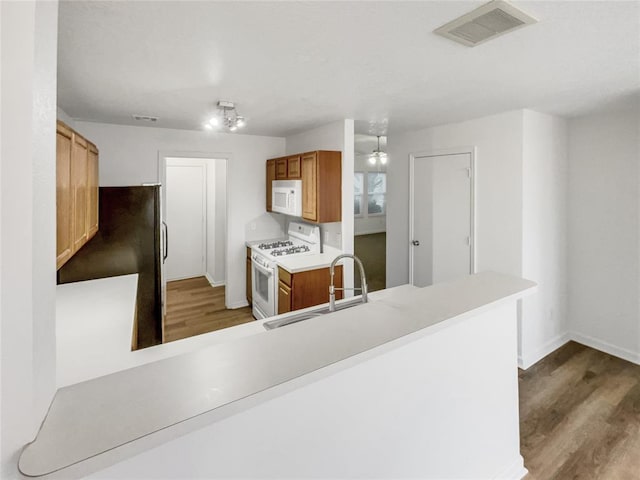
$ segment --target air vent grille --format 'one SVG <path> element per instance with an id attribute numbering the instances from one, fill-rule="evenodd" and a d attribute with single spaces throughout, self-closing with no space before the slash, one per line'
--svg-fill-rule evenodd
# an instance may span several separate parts
<path id="1" fill-rule="evenodd" d="M 502 0 L 495 0 L 435 30 L 435 33 L 468 46 L 474 46 L 508 32 L 529 24 L 536 23 L 537 20 L 508 3 Z"/>
<path id="2" fill-rule="evenodd" d="M 132 117 L 137 121 L 153 122 L 157 122 L 158 121 L 158 117 L 143 115 L 133 114 Z"/>

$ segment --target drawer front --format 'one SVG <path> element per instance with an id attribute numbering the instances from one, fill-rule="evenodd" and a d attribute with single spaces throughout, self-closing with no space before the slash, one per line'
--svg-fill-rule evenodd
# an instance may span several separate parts
<path id="1" fill-rule="evenodd" d="M 292 286 L 292 274 L 287 271 L 279 267 L 278 269 L 279 271 L 279 281 L 284 283 L 285 284 L 290 287 Z"/>

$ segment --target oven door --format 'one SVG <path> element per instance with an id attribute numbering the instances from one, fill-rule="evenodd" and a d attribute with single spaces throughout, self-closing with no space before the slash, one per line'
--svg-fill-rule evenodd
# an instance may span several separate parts
<path id="1" fill-rule="evenodd" d="M 277 313 L 276 277 L 275 273 L 276 269 L 266 266 L 262 263 L 260 258 L 252 255 L 252 292 L 253 314 L 257 319 L 261 319 L 273 316 Z"/>

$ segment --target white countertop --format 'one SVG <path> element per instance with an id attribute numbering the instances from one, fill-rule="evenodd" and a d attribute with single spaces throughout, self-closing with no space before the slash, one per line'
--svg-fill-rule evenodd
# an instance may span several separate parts
<path id="1" fill-rule="evenodd" d="M 495 306 L 521 297 L 535 290 L 535 283 L 516 277 L 487 272 L 420 289 L 407 286 L 382 291 L 368 303 L 273 330 L 234 339 L 185 354 L 129 369 L 58 390 L 36 440 L 25 447 L 19 460 L 20 471 L 28 475 L 46 474 L 127 444 L 135 451 L 132 441 L 163 430 L 164 435 L 184 433 L 183 423 L 205 413 L 232 414 L 237 401 L 295 379 L 302 380 L 308 374 L 358 355 L 361 362 L 395 345 L 389 342 L 414 333 L 422 335 L 433 334 Z"/>
<path id="2" fill-rule="evenodd" d="M 56 314 L 57 386 L 62 387 L 129 367 L 120 363 L 131 353 L 133 323 L 135 314 L 138 274 L 120 276 L 58 285 L 56 289 Z"/>
<path id="3" fill-rule="evenodd" d="M 135 312 L 138 274 L 133 274 L 58 285 L 56 293 L 56 313 L 57 387 L 63 387 L 199 349 L 207 346 L 258 333 L 264 332 L 261 322 L 251 322 L 241 325 L 135 351 L 131 350 L 133 323 Z"/>
<path id="4" fill-rule="evenodd" d="M 294 255 L 283 257 L 279 257 L 276 261 L 277 264 L 285 270 L 292 274 L 298 272 L 330 267 L 331 262 L 342 252 L 338 252 L 304 255 Z"/>

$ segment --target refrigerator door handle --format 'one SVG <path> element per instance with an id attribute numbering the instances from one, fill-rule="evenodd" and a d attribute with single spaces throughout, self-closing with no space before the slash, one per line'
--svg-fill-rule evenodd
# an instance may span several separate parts
<path id="1" fill-rule="evenodd" d="M 164 227 L 164 248 L 163 263 L 165 262 L 168 256 L 168 227 L 165 221 L 161 221 Z"/>

